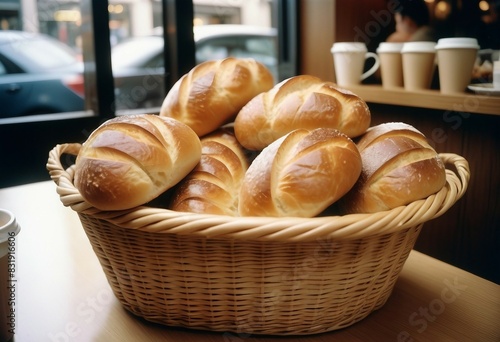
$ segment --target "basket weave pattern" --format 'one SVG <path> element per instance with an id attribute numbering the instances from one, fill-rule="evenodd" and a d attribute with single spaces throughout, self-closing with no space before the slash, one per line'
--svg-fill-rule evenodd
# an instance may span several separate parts
<path id="1" fill-rule="evenodd" d="M 168 325 L 220 331 L 279 335 L 320 333 L 346 327 L 360 320 L 384 305 L 391 293 L 398 276 L 416 240 L 424 222 L 441 215 L 453 205 L 465 192 L 469 178 L 468 164 L 462 157 L 451 154 L 442 154 L 443 161 L 455 167 L 455 171 L 447 170 L 447 184 L 440 192 L 425 199 L 383 213 L 347 215 L 342 217 L 292 218 L 279 218 L 231 217 L 174 212 L 165 209 L 142 207 L 124 211 L 102 212 L 85 202 L 72 183 L 74 166 L 64 169 L 60 161 L 63 154 L 78 154 L 79 144 L 57 145 L 50 153 L 47 165 L 63 204 L 78 212 L 81 222 L 115 295 L 126 309 L 148 320 Z"/>

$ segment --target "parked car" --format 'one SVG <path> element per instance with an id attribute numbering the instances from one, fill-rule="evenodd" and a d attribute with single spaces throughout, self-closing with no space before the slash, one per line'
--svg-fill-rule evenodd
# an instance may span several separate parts
<path id="1" fill-rule="evenodd" d="M 112 64 L 115 86 L 115 102 L 117 110 L 142 108 L 159 107 L 165 96 L 163 46 L 163 37 L 159 36 L 145 36 L 143 37 L 131 38 L 117 45 L 112 48 Z"/>
<path id="2" fill-rule="evenodd" d="M 166 94 L 163 81 L 164 74 L 163 43 L 162 29 L 154 29 L 153 35 L 131 38 L 116 45 L 112 48 L 112 62 L 115 79 L 115 85 L 118 90 L 116 96 L 117 109 L 127 109 L 140 108 L 145 106 L 154 107 L 160 107 Z M 226 25 L 206 25 L 194 27 L 194 37 L 196 48 L 196 63 L 233 56 L 241 58 L 252 57 L 266 65 L 277 81 L 277 32 L 275 28 L 224 24 Z"/>
<path id="3" fill-rule="evenodd" d="M 0 118 L 63 112 L 80 111 L 84 109 L 84 89 L 83 64 L 75 51 L 61 42 L 47 35 L 17 31 L 0 31 Z M 142 108 L 160 107 L 166 94 L 164 83 L 163 40 L 162 33 L 156 30 L 151 36 L 131 38 L 112 47 L 112 65 L 115 84 L 115 103 L 118 110 Z M 194 35 L 196 47 L 196 63 L 229 56 L 240 57 L 252 57 L 266 65 L 277 78 L 277 63 L 276 30 L 272 28 L 257 27 L 242 25 L 208 25 L 194 27 Z"/>
<path id="4" fill-rule="evenodd" d="M 244 25 L 226 25 L 206 25 L 194 27 L 194 38 L 196 46 L 196 62 L 200 63 L 204 61 L 223 58 L 230 56 L 241 58 L 253 58 L 267 66 L 277 79 L 277 31 L 275 28 Z"/>
<path id="5" fill-rule="evenodd" d="M 61 112 L 81 111 L 84 107 L 82 65 L 74 51 L 63 43 L 46 35 L 30 33 L 19 31 L 0 31 L 0 118 Z"/>

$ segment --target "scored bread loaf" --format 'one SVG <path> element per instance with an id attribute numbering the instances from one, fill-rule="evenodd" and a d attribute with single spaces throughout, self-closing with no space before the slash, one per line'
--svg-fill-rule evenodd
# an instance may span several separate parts
<path id="1" fill-rule="evenodd" d="M 346 193 L 355 183 L 361 171 L 361 158 L 354 142 L 348 137 L 336 129 L 328 128 L 319 128 L 313 130 L 297 129 L 278 139 L 265 148 L 253 161 L 245 175 L 240 192 L 239 205 L 239 212 L 241 216 L 261 216 L 282 217 L 286 216 L 301 217 L 314 217 Z"/>
<path id="2" fill-rule="evenodd" d="M 161 106 L 160 115 L 174 118 L 190 126 L 200 137 L 215 130 L 225 123 L 233 119 L 241 108 L 256 95 L 272 88 L 274 81 L 271 72 L 262 64 L 253 59 L 241 59 L 229 57 L 225 59 L 205 62 L 196 66 L 178 80 L 167 94 Z"/>
<path id="3" fill-rule="evenodd" d="M 316 77 L 308 75 L 299 75 L 287 79 L 276 85 L 270 90 L 256 96 L 241 109 L 236 117 L 234 124 L 236 137 L 245 148 L 253 150 L 260 150 L 278 138 L 298 128 L 313 129 L 321 127 L 335 128 L 352 138 L 362 135 L 370 125 L 371 115 L 366 102 L 350 91 L 339 88 L 332 82 L 326 82 Z"/>
<path id="4" fill-rule="evenodd" d="M 428 142 L 423 134 L 412 126 L 401 122 L 389 122 L 372 127 L 363 135 L 357 143 L 361 156 L 363 164 L 361 175 L 355 186 L 339 202 L 339 207 L 346 213 L 372 213 L 395 208 L 426 197 L 437 192 L 445 185 L 446 179 L 445 167 L 438 154 Z"/>
<path id="5" fill-rule="evenodd" d="M 171 202 L 170 209 L 178 211 L 238 216 L 238 194 L 242 180 L 249 164 L 243 148 L 237 141 L 231 128 L 225 127 L 217 130 L 201 139 L 202 147 L 202 155 L 200 161 L 190 174 L 176 186 Z"/>
<path id="6" fill-rule="evenodd" d="M 199 138 L 191 128 L 176 120 L 155 115 L 142 114 L 140 115 L 120 116 L 107 121 L 93 131 L 80 150 L 75 163 L 74 183 L 84 199 L 92 205 L 101 210 L 115 210 L 128 209 L 149 202 L 176 184 L 192 170 L 201 158 L 201 144 Z"/>

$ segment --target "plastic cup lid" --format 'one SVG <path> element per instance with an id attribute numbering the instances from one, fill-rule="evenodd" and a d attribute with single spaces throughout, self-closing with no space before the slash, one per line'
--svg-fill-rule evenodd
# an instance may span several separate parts
<path id="1" fill-rule="evenodd" d="M 456 38 L 443 38 L 438 40 L 436 47 L 436 49 L 462 48 L 479 49 L 480 47 L 478 43 L 477 39 L 473 38 L 458 37 Z"/>
<path id="2" fill-rule="evenodd" d="M 427 42 L 421 41 L 423 42 L 407 42 L 403 44 L 403 49 L 402 47 L 401 53 L 415 52 L 424 53 L 435 53 L 435 49 L 436 43 L 432 42 Z"/>
<path id="3" fill-rule="evenodd" d="M 378 53 L 397 53 L 401 52 L 404 43 L 388 42 L 384 42 L 380 43 L 376 51 Z"/>
<path id="4" fill-rule="evenodd" d="M 334 43 L 331 49 L 332 54 L 333 53 L 338 52 L 358 52 L 363 51 L 361 52 L 366 52 L 367 50 L 366 44 L 357 42 L 337 42 L 335 43 Z"/>

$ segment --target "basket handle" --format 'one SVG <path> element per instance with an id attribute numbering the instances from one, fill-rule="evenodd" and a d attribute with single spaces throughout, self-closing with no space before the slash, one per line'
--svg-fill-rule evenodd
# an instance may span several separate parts
<path id="1" fill-rule="evenodd" d="M 57 187 L 56 191 L 60 196 L 60 200 L 65 206 L 69 206 L 74 210 L 78 212 L 91 210 L 89 212 L 98 212 L 98 210 L 85 201 L 79 192 L 74 186 L 72 181 L 74 174 L 74 164 L 71 164 L 68 168 L 64 168 L 62 160 L 65 155 L 74 157 L 77 156 L 82 145 L 78 143 L 69 143 L 67 144 L 58 144 L 50 151 L 48 160 L 46 167 L 52 180 L 56 183 Z M 68 162 L 69 165 L 72 162 Z"/>
<path id="2" fill-rule="evenodd" d="M 460 199 L 465 193 L 468 187 L 470 179 L 470 170 L 468 161 L 466 159 L 459 155 L 451 153 L 440 153 L 439 155 L 445 165 L 453 165 L 456 169 L 456 173 L 450 169 L 446 169 L 448 182 L 458 182 L 456 185 L 457 191 L 456 200 Z"/>
<path id="3" fill-rule="evenodd" d="M 49 153 L 48 163 L 47 161 L 46 167 L 52 180 L 58 185 L 60 179 L 63 174 L 67 174 L 67 171 L 64 167 L 61 158 L 66 154 L 74 156 L 77 156 L 79 151 L 81 147 L 81 144 L 76 143 L 72 144 L 59 144 L 54 147 Z"/>

